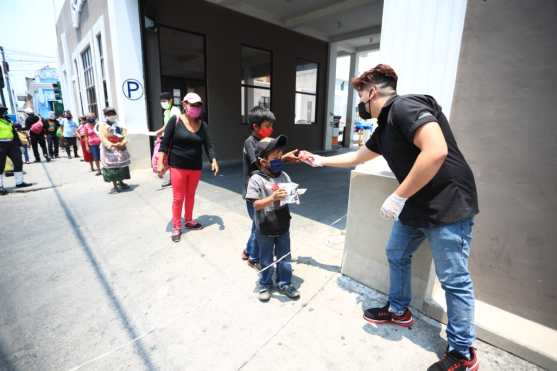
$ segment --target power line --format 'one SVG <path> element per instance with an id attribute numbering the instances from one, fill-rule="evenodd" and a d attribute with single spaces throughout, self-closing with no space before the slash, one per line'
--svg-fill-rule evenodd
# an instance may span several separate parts
<path id="1" fill-rule="evenodd" d="M 42 54 L 40 53 L 36 53 L 24 51 L 20 51 L 13 49 L 5 48 L 5 50 L 8 54 L 12 53 L 15 54 L 19 54 L 31 56 L 36 56 L 50 58 L 56 58 L 56 56 Z"/>

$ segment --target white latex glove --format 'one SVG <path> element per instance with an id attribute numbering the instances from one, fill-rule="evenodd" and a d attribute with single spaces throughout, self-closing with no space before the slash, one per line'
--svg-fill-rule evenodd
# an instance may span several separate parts
<path id="1" fill-rule="evenodd" d="M 399 215 L 402 211 L 407 200 L 407 198 L 401 197 L 393 193 L 385 200 L 380 210 L 380 214 L 384 219 L 391 220 L 398 220 Z"/>
<path id="2" fill-rule="evenodd" d="M 313 167 L 322 167 L 323 165 L 323 157 L 318 155 L 313 154 L 306 151 L 301 151 L 299 155 L 300 160 L 305 163 Z"/>

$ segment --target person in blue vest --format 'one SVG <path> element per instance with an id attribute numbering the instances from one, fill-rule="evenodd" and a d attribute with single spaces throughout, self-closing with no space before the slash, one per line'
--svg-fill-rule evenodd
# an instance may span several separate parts
<path id="1" fill-rule="evenodd" d="M 10 158 L 14 167 L 14 174 L 17 188 L 21 188 L 31 186 L 31 184 L 25 183 L 23 179 L 23 173 L 22 169 L 23 165 L 20 148 L 21 143 L 14 126 L 7 116 L 7 109 L 4 105 L 0 103 L 0 195 L 5 195 L 8 193 L 4 186 L 3 179 L 3 175 L 7 158 Z"/>

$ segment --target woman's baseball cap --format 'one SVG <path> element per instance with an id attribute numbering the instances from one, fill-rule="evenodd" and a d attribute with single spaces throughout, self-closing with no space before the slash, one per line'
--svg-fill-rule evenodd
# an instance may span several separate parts
<path id="1" fill-rule="evenodd" d="M 185 95 L 182 101 L 190 104 L 203 103 L 203 102 L 200 96 L 197 94 L 193 92 L 190 92 Z"/>

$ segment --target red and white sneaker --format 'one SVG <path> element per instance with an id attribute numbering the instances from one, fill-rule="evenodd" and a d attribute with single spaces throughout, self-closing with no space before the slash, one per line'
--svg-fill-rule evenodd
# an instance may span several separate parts
<path id="1" fill-rule="evenodd" d="M 473 347 L 469 349 L 470 355 L 470 359 L 466 358 L 465 356 L 460 353 L 456 351 L 447 352 L 442 359 L 432 365 L 428 369 L 428 371 L 475 371 L 479 370 L 479 360 L 477 356 L 476 351 Z"/>
<path id="2" fill-rule="evenodd" d="M 377 324 L 394 324 L 402 327 L 409 328 L 413 325 L 414 321 L 411 311 L 408 309 L 400 316 L 393 313 L 389 311 L 390 304 L 388 302 L 387 305 L 383 307 L 379 308 L 372 308 L 365 310 L 364 314 L 364 318 L 367 322 Z"/>

